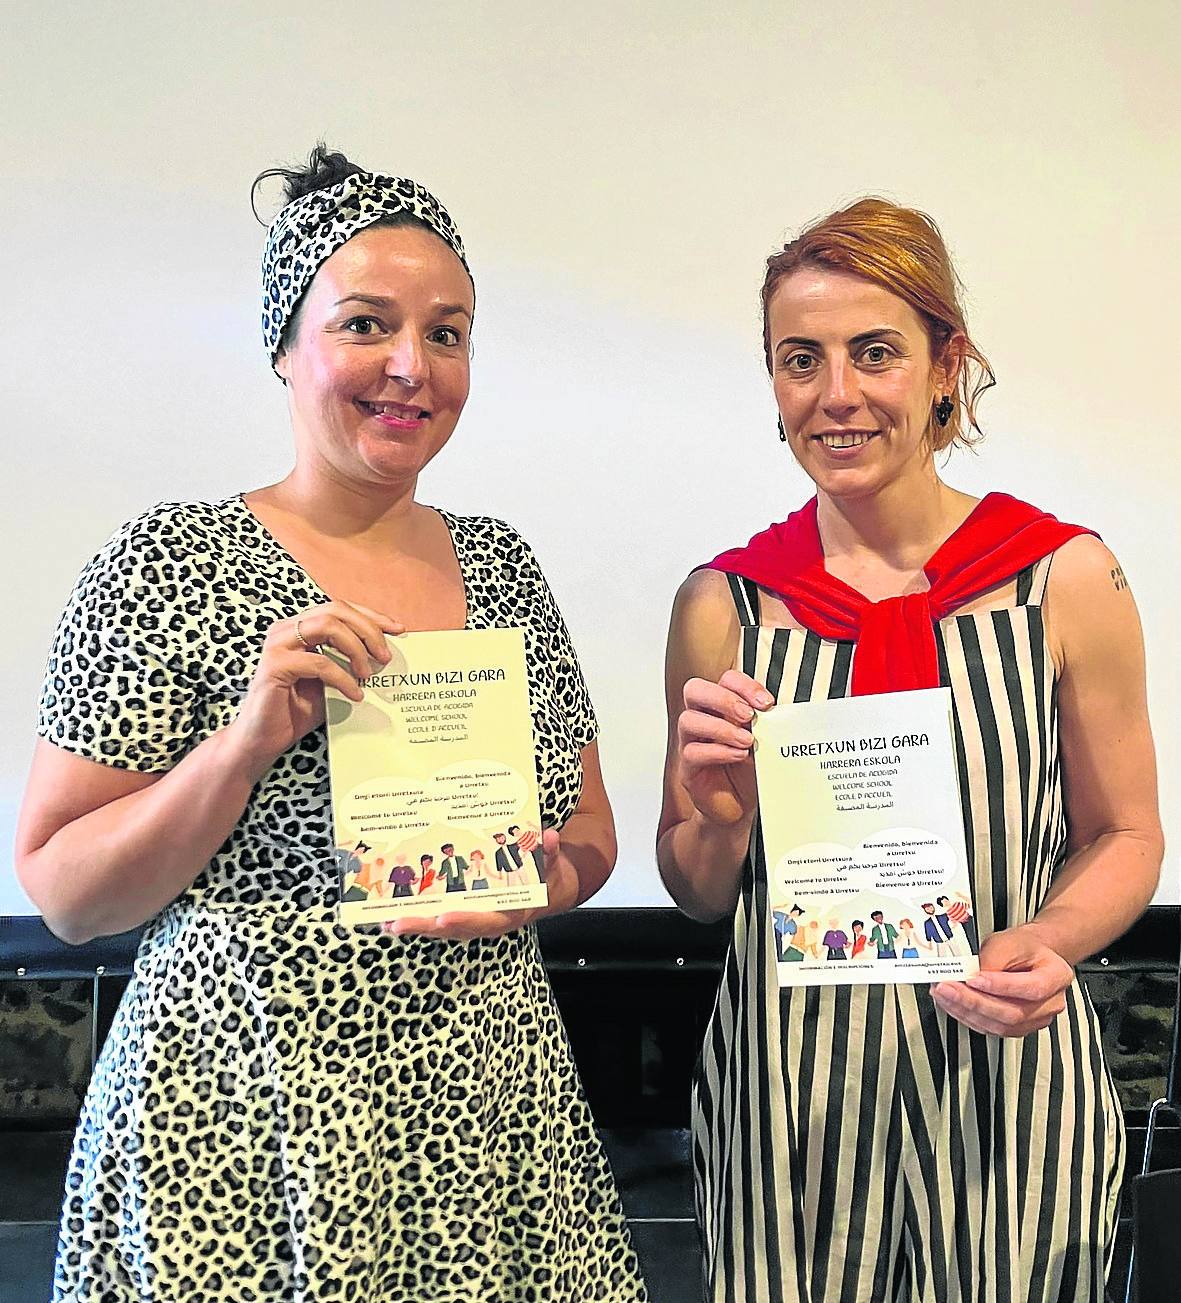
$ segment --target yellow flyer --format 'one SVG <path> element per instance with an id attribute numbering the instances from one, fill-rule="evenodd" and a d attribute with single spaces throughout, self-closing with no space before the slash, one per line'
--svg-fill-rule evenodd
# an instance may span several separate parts
<path id="1" fill-rule="evenodd" d="M 953 743 L 949 689 L 935 689 L 779 705 L 754 720 L 755 762 L 773 933 L 780 985 L 931 982 L 963 979 L 978 970 L 978 946 Z"/>
<path id="2" fill-rule="evenodd" d="M 357 924 L 456 911 L 532 909 L 547 904 L 533 735 L 521 628 L 410 633 L 386 639 L 392 658 L 363 681 L 364 700 L 354 703 L 332 688 L 325 689 L 333 811 L 342 923 Z"/>

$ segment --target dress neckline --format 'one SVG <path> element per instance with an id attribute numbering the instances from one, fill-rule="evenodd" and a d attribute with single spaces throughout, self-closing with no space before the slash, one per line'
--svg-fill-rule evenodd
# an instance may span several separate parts
<path id="1" fill-rule="evenodd" d="M 236 508 L 252 530 L 257 534 L 276 560 L 300 575 L 305 585 L 326 602 L 334 600 L 297 559 L 282 545 L 245 501 L 245 494 L 240 492 L 227 501 Z M 422 503 L 438 515 L 445 525 L 460 574 L 464 598 L 465 617 L 462 629 L 470 629 L 473 608 L 470 585 L 458 526 L 460 521 L 451 512 Z"/>
<path id="2" fill-rule="evenodd" d="M 945 553 L 951 550 L 958 537 L 972 526 L 974 520 L 996 494 L 991 492 L 978 499 L 969 512 L 956 528 L 948 534 L 918 570 L 927 581 L 928 587 L 917 592 L 929 592 L 932 582 L 930 571 L 934 568 L 938 574 L 938 562 Z M 914 595 L 908 593 L 894 594 L 878 599 L 872 598 L 828 570 L 828 558 L 823 549 L 817 519 L 815 536 L 816 562 L 821 572 L 830 580 L 842 585 L 867 602 L 891 601 L 897 598 Z"/>

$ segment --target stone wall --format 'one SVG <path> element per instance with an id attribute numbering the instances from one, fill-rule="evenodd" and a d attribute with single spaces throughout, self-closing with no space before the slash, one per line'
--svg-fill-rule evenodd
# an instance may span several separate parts
<path id="1" fill-rule="evenodd" d="M 0 981 L 0 1125 L 47 1125 L 72 1120 L 77 1115 L 90 1071 L 90 1026 L 92 983 L 85 980 L 16 980 Z"/>
<path id="2" fill-rule="evenodd" d="M 1096 968 L 1088 972 L 1086 982 L 1102 1025 L 1104 1049 L 1125 1110 L 1143 1110 L 1164 1094 L 1176 994 L 1176 976 L 1166 973 L 1125 971 L 1111 972 Z"/>
<path id="3" fill-rule="evenodd" d="M 89 1072 L 91 983 L 85 980 L 15 980 L 0 981 L 0 1125 L 67 1125 L 77 1115 Z M 1176 979 L 1170 974 L 1127 970 L 1113 971 L 1096 966 L 1088 968 L 1087 984 L 1103 1027 L 1104 1047 L 1125 1108 L 1138 1111 L 1163 1094 L 1172 1029 Z M 619 1090 L 637 1090 L 637 1083 L 619 1081 Z M 111 978 L 103 981 L 121 985 L 123 979 Z"/>

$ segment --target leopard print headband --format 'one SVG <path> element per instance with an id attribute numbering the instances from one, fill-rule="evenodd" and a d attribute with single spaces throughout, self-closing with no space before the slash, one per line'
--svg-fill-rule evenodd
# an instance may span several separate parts
<path id="1" fill-rule="evenodd" d="M 284 332 L 304 292 L 323 262 L 357 232 L 385 218 L 406 213 L 423 223 L 453 250 L 471 275 L 460 235 L 451 216 L 427 189 L 410 179 L 359 171 L 334 186 L 308 193 L 283 207 L 270 225 L 262 262 L 262 329 L 264 342 L 273 368 Z"/>

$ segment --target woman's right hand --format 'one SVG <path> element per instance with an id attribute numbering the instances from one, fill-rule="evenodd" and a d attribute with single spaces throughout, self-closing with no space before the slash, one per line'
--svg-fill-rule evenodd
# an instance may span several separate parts
<path id="1" fill-rule="evenodd" d="M 231 726 L 242 759 L 256 781 L 282 753 L 325 720 L 324 685 L 330 685 L 355 702 L 364 697 L 359 682 L 373 673 L 372 664 L 385 665 L 391 657 L 383 635 L 404 633 L 404 626 L 379 612 L 343 601 L 332 601 L 303 610 L 297 616 L 274 623 L 266 633 L 263 651 L 238 715 Z M 331 647 L 349 664 L 347 669 L 334 658 L 319 653 L 319 647 Z"/>
<path id="2" fill-rule="evenodd" d="M 751 723 L 757 711 L 769 709 L 775 702 L 764 686 L 744 673 L 733 669 L 726 671 L 716 683 L 699 677 L 686 680 L 683 691 L 684 708 L 677 722 L 680 779 L 698 812 L 708 821 L 725 827 L 749 821 L 753 816 L 757 800 L 753 759 Z"/>

